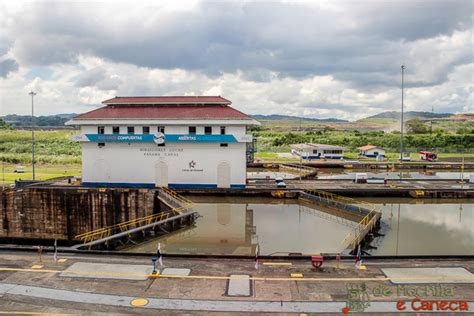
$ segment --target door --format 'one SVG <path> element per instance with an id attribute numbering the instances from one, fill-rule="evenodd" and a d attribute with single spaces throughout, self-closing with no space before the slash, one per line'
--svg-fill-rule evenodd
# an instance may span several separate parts
<path id="1" fill-rule="evenodd" d="M 218 164 L 217 171 L 217 187 L 220 188 L 230 188 L 231 182 L 231 170 L 229 162 L 225 161 L 223 161 Z"/>
<path id="2" fill-rule="evenodd" d="M 168 167 L 166 162 L 162 160 L 155 162 L 155 186 L 158 187 L 168 187 Z"/>

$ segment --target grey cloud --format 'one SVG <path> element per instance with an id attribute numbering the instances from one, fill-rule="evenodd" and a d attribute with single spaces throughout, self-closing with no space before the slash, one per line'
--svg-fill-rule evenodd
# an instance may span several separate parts
<path id="1" fill-rule="evenodd" d="M 85 71 L 76 78 L 74 78 L 75 82 L 74 81 L 75 86 L 82 87 L 96 87 L 101 90 L 116 90 L 120 85 L 123 81 L 119 77 L 115 75 L 115 76 L 107 74 L 106 70 L 102 68 L 96 67 Z"/>
<path id="2" fill-rule="evenodd" d="M 206 73 L 210 76 L 241 71 L 246 79 L 257 81 L 269 81 L 275 72 L 280 77 L 303 78 L 316 75 L 332 75 L 338 80 L 350 82 L 353 86 L 379 89 L 398 85 L 398 67 L 401 62 L 414 62 L 424 58 L 425 51 L 413 56 L 409 49 L 417 45 L 416 41 L 439 35 L 451 35 L 454 31 L 470 29 L 472 16 L 472 2 L 459 0 L 451 1 L 436 1 L 362 1 L 334 2 L 345 8 L 340 12 L 336 13 L 326 8 L 295 3 L 253 2 L 202 2 L 195 10 L 162 13 L 151 7 L 141 14 L 123 19 L 115 18 L 113 8 L 100 4 L 88 7 L 84 3 L 44 2 L 37 3 L 24 13 L 12 31 L 18 35 L 14 45 L 16 54 L 22 62 L 35 64 L 74 63 L 79 55 L 89 55 L 150 68 L 172 69 L 179 68 Z M 455 65 L 472 62 L 472 54 L 467 47 L 464 53 L 441 65 L 432 65 L 441 69 L 439 73 L 423 80 L 409 79 L 412 86 L 436 85 L 444 81 Z"/>
<path id="3" fill-rule="evenodd" d="M 472 27 L 472 22 L 473 2 L 469 0 L 439 0 L 381 1 L 372 0 L 367 2 L 352 2 L 351 9 L 355 11 L 357 16 L 361 17 L 365 17 L 365 25 L 362 29 L 366 32 L 372 34 L 376 34 L 387 39 L 400 39 L 412 41 L 417 39 L 428 38 L 440 35 L 449 35 L 455 30 L 464 30 Z"/>
<path id="4" fill-rule="evenodd" d="M 76 78 L 75 79 L 75 85 L 79 87 L 93 86 L 105 78 L 107 72 L 103 69 L 97 67 L 89 70 L 87 70 L 82 73 Z"/>
<path id="5" fill-rule="evenodd" d="M 17 70 L 18 69 L 18 65 L 16 61 L 12 59 L 6 59 L 2 61 L 0 61 L 0 77 L 6 78 L 5 77 L 11 72 L 13 72 Z"/>

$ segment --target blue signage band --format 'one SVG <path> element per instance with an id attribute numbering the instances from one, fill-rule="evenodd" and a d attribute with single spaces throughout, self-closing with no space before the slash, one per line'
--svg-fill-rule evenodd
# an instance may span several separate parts
<path id="1" fill-rule="evenodd" d="M 167 142 L 215 142 L 226 143 L 239 142 L 233 135 L 208 135 L 186 134 L 167 134 L 160 137 L 164 138 L 162 143 Z M 156 142 L 156 135 L 150 134 L 85 134 L 86 138 L 91 142 L 123 142 L 127 143 L 136 142 Z"/>

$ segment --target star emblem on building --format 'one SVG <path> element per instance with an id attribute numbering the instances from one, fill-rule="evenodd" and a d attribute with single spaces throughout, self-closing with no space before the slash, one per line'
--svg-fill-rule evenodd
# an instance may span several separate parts
<path id="1" fill-rule="evenodd" d="M 190 163 L 189 161 L 189 167 L 191 168 L 195 168 L 196 162 L 193 161 L 193 159 Z"/>

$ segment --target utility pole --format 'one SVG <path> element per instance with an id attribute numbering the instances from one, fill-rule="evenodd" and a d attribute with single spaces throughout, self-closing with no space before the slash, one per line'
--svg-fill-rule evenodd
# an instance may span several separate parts
<path id="1" fill-rule="evenodd" d="M 401 67 L 401 80 L 402 78 L 401 85 L 402 89 L 401 104 L 401 127 L 400 146 L 400 159 L 402 164 L 403 162 L 403 129 L 404 109 L 404 71 L 405 67 L 403 64 Z"/>
<path id="2" fill-rule="evenodd" d="M 32 91 L 28 94 L 31 95 L 31 99 L 32 117 L 32 161 L 32 175 L 34 181 L 35 179 L 35 146 L 34 131 L 35 127 L 34 108 L 34 96 L 38 93 L 36 93 Z"/>
<path id="3" fill-rule="evenodd" d="M 434 105 L 432 105 L 432 116 L 430 122 L 430 136 L 432 135 L 433 123 L 434 109 Z"/>

